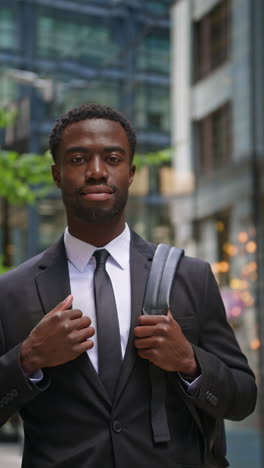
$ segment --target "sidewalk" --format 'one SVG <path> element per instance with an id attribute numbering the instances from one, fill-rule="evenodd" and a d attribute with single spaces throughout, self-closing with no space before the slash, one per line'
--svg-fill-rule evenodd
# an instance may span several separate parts
<path id="1" fill-rule="evenodd" d="M 21 466 L 21 455 L 20 448 L 18 444 L 8 443 L 10 444 L 4 443 L 0 443 L 0 467 L 3 468 L 20 468 Z"/>

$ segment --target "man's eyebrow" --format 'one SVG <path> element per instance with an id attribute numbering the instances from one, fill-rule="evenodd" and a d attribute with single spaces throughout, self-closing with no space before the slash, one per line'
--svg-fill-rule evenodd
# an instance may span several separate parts
<path id="1" fill-rule="evenodd" d="M 66 148 L 65 154 L 69 154 L 75 152 L 85 153 L 85 152 L 89 151 L 86 147 L 78 146 L 72 146 L 67 149 Z"/>
<path id="2" fill-rule="evenodd" d="M 70 146 L 65 152 L 65 154 L 70 154 L 75 152 L 84 153 L 90 152 L 90 149 L 86 147 L 80 146 Z M 125 149 L 120 146 L 116 145 L 112 146 L 107 146 L 103 148 L 103 152 L 118 152 L 123 154 L 127 154 L 126 153 Z"/>
<path id="3" fill-rule="evenodd" d="M 104 151 L 107 152 L 119 152 L 123 154 L 127 154 L 126 153 L 125 149 L 120 146 L 116 145 L 114 146 L 108 146 L 104 148 Z"/>

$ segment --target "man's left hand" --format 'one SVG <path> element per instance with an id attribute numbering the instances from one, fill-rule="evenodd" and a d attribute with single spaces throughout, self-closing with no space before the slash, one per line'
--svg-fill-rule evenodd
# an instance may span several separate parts
<path id="1" fill-rule="evenodd" d="M 138 354 L 141 358 L 147 359 L 157 366 L 167 371 L 176 371 L 191 377 L 196 377 L 200 374 L 199 367 L 196 361 L 193 349 L 191 343 L 187 340 L 183 334 L 180 326 L 169 311 L 167 316 L 161 315 L 141 315 L 138 319 L 138 326 L 134 329 L 135 337 L 135 347 L 137 348 Z"/>

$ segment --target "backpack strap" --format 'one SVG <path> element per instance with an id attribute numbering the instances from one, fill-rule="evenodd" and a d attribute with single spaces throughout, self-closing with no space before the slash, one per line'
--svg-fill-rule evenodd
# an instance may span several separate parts
<path id="1" fill-rule="evenodd" d="M 166 315 L 170 304 L 170 293 L 173 280 L 177 269 L 184 252 L 182 249 L 164 244 L 159 244 L 156 250 L 153 258 L 146 289 L 144 301 L 143 312 L 144 314 L 153 315 L 155 314 L 160 315 Z"/>
<path id="2" fill-rule="evenodd" d="M 173 280 L 184 251 L 181 249 L 164 244 L 159 244 L 155 252 L 150 271 L 147 284 L 143 308 L 143 314 L 158 315 L 166 315 L 170 305 L 170 293 Z M 151 420 L 154 443 L 163 443 L 170 441 L 170 436 L 167 417 L 166 404 L 166 378 L 163 370 L 151 363 L 150 364 L 150 376 L 152 389 L 151 408 Z"/>

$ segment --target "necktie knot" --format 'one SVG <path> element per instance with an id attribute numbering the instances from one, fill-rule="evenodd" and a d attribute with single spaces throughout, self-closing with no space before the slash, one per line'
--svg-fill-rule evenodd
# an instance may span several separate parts
<path id="1" fill-rule="evenodd" d="M 101 265 L 105 266 L 106 261 L 110 254 L 109 253 L 106 249 L 99 249 L 101 250 L 96 250 L 93 254 L 96 260 L 96 268 L 98 268 L 100 264 Z"/>

